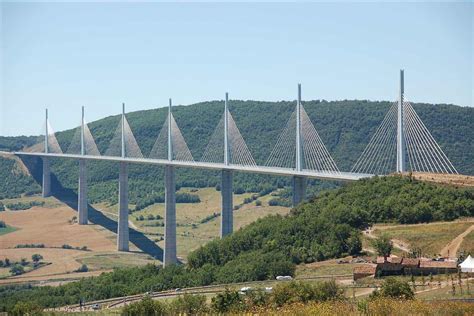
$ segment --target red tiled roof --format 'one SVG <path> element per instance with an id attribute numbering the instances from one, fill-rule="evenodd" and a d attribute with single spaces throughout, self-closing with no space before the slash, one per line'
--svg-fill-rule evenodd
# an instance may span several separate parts
<path id="1" fill-rule="evenodd" d="M 457 268 L 457 263 L 453 261 L 420 261 L 420 267 L 423 268 Z"/>
<path id="2" fill-rule="evenodd" d="M 382 256 L 378 257 L 377 258 L 376 263 L 380 264 L 383 263 L 387 262 L 390 263 L 401 263 L 402 258 L 394 256 L 387 257 L 385 262 L 385 260 L 384 257 L 380 257 Z"/>
<path id="3" fill-rule="evenodd" d="M 376 270 L 376 265 L 370 264 L 360 264 L 362 265 L 358 265 L 353 268 L 353 273 L 356 274 L 375 274 Z"/>
<path id="4" fill-rule="evenodd" d="M 401 263 L 403 258 L 399 257 L 391 257 L 391 263 L 395 264 L 399 264 Z"/>
<path id="5" fill-rule="evenodd" d="M 402 265 L 418 266 L 418 265 L 420 261 L 418 258 L 403 258 L 402 263 L 401 261 Z"/>

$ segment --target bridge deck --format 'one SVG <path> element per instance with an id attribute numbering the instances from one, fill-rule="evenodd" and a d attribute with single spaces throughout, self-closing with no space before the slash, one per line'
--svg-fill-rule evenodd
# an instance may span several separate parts
<path id="1" fill-rule="evenodd" d="M 143 164 L 166 165 L 170 165 L 178 167 L 202 169 L 215 170 L 228 170 L 251 173 L 265 174 L 281 176 L 303 176 L 309 178 L 349 181 L 354 181 L 373 176 L 372 174 L 365 174 L 346 172 L 317 171 L 309 170 L 298 171 L 294 169 L 273 167 L 259 166 L 225 165 L 221 163 L 195 162 L 159 159 L 139 158 L 104 156 L 81 155 L 69 154 L 47 153 L 27 152 L 2 152 L 5 154 L 10 154 L 20 156 L 32 156 L 43 157 L 60 158 L 79 159 L 105 161 L 116 162 L 125 162 Z"/>

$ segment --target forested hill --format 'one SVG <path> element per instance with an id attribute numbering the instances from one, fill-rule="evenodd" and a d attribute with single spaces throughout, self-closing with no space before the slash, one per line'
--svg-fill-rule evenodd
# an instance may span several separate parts
<path id="1" fill-rule="evenodd" d="M 341 170 L 349 170 L 363 150 L 388 110 L 390 102 L 355 101 L 347 100 L 330 102 L 317 100 L 304 102 L 304 107 L 327 147 Z M 471 125 L 474 120 L 474 108 L 462 107 L 451 105 L 414 104 L 414 108 L 459 172 L 466 174 L 474 174 L 474 130 Z M 230 101 L 230 110 L 245 140 L 257 163 L 264 164 L 294 108 L 296 101 L 267 102 L 246 101 Z M 195 159 L 199 160 L 223 112 L 223 101 L 213 101 L 184 106 L 177 106 L 173 108 L 175 118 Z M 133 112 L 127 114 L 127 118 L 144 155 L 148 155 L 166 118 L 166 108 Z M 90 166 L 90 196 L 93 201 L 114 197 L 117 189 L 118 168 L 115 164 L 92 162 Z M 130 196 L 132 201 L 154 194 L 162 189 L 162 171 L 160 167 L 135 165 L 130 168 L 131 188 Z M 121 117 L 115 115 L 88 124 L 101 152 L 105 152 Z M 235 185 L 239 190 L 260 191 L 266 186 L 281 186 L 287 184 L 287 179 L 274 177 L 240 174 L 235 177 Z M 178 170 L 178 186 L 214 186 L 221 181 L 216 172 L 190 170 Z M 75 161 L 59 160 L 53 163 L 53 171 L 63 186 L 75 189 L 77 185 L 77 166 Z M 0 138 L 0 149 L 17 149 L 23 145 L 32 145 L 34 138 L 9 138 Z M 57 133 L 58 140 L 64 150 L 68 147 L 75 130 L 69 130 Z M 9 171 L 1 163 L 0 172 L 5 173 Z"/>

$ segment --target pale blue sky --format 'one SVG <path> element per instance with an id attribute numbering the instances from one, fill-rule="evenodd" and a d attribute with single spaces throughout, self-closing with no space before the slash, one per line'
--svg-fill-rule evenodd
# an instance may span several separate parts
<path id="1" fill-rule="evenodd" d="M 331 100 L 350 99 L 395 100 L 398 89 L 398 70 L 405 68 L 407 97 L 416 102 L 451 103 L 464 106 L 473 106 L 473 23 L 474 7 L 472 2 L 456 3 L 259 3 L 45 3 L 14 3 L 0 3 L 1 35 L 0 135 L 39 134 L 46 105 L 50 110 L 51 123 L 56 131 L 75 127 L 80 119 L 80 105 L 86 105 L 86 117 L 90 121 L 121 112 L 121 101 L 126 103 L 128 111 L 161 107 L 172 97 L 176 105 L 223 98 L 225 91 L 229 91 L 231 98 L 262 100 L 294 100 L 296 95 L 296 83 L 301 82 L 303 86 L 303 99 L 324 99 Z"/>

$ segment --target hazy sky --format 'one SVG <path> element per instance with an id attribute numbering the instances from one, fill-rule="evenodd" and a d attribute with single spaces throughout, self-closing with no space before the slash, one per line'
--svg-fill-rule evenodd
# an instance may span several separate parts
<path id="1" fill-rule="evenodd" d="M 49 108 L 52 126 L 58 131 L 79 125 L 81 105 L 86 105 L 86 118 L 90 121 L 121 112 L 121 102 L 126 102 L 127 111 L 162 107 L 170 96 L 176 105 L 223 98 L 225 91 L 229 91 L 231 99 L 292 100 L 296 98 L 296 84 L 302 82 L 304 99 L 351 99 L 396 100 L 399 68 L 405 68 L 406 96 L 415 102 L 449 103 L 465 106 L 473 106 L 474 81 L 473 76 L 473 26 L 474 6 L 472 2 L 456 3 L 332 3 L 214 3 L 17 3 L 2 2 L 0 6 L 1 29 L 0 36 L 0 135 L 40 134 L 45 106 Z"/>

